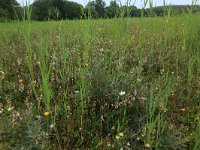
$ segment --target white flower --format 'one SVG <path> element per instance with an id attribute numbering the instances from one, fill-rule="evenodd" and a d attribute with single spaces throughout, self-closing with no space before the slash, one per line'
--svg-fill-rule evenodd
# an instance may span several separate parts
<path id="1" fill-rule="evenodd" d="M 105 50 L 102 48 L 100 48 L 100 51 L 103 52 Z"/>
<path id="2" fill-rule="evenodd" d="M 78 94 L 79 92 L 80 91 L 76 90 L 75 93 Z"/>
<path id="3" fill-rule="evenodd" d="M 9 112 L 13 110 L 15 108 L 11 106 L 10 105 L 7 109 Z"/>
<path id="4" fill-rule="evenodd" d="M 41 120 L 42 117 L 39 115 L 34 116 L 37 118 L 35 119 Z"/>
<path id="5" fill-rule="evenodd" d="M 117 140 L 120 138 L 117 134 L 116 137 Z"/>
<path id="6" fill-rule="evenodd" d="M 111 146 L 110 142 L 107 142 L 107 146 L 110 147 Z"/>
<path id="7" fill-rule="evenodd" d="M 125 95 L 125 91 L 122 91 L 118 94 L 121 96 Z"/>
<path id="8" fill-rule="evenodd" d="M 55 124 L 51 124 L 50 127 L 52 130 L 55 126 Z"/>

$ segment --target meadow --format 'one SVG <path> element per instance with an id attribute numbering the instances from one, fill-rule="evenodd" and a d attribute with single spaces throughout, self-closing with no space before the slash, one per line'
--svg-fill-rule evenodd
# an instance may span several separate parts
<path id="1" fill-rule="evenodd" d="M 30 20 L 0 23 L 0 149 L 49 150 L 53 149 L 64 150 L 79 149 L 104 150 L 114 149 L 125 150 L 141 150 L 145 149 L 166 150 L 200 150 L 200 144 L 200 44 L 200 14 L 184 14 L 180 16 L 171 16 L 143 18 L 129 18 L 75 20 L 36 22 Z"/>

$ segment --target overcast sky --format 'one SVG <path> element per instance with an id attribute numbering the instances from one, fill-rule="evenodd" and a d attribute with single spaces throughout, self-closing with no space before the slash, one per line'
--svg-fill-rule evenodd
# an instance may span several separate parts
<path id="1" fill-rule="evenodd" d="M 167 4 L 183 5 L 190 5 L 192 1 L 193 0 L 165 0 Z M 135 6 L 138 6 L 136 7 L 141 8 L 143 5 L 143 1 L 145 0 L 132 0 L 132 5 L 134 2 L 135 1 L 136 1 L 135 4 Z M 163 4 L 163 0 L 153 0 L 154 4 L 154 6 L 162 6 Z M 68 1 L 72 1 L 80 3 L 80 4 L 85 5 L 87 4 L 89 0 L 70 0 Z M 27 0 L 18 0 L 17 0 L 22 6 L 23 4 L 23 2 Z M 110 2 L 110 0 L 103 0 L 105 1 L 108 6 Z M 128 0 L 121 0 L 122 4 L 123 4 Z M 27 1 L 30 1 L 31 4 L 34 0 L 29 0 Z M 197 4 L 200 4 L 200 0 L 197 1 L 199 2 Z M 118 1 L 120 0 L 116 0 Z"/>

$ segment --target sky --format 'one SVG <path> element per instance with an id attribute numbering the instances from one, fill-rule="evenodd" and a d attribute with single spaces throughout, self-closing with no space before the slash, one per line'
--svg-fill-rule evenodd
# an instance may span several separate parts
<path id="1" fill-rule="evenodd" d="M 183 5 L 190 5 L 192 2 L 192 0 L 165 0 L 166 4 Z M 131 5 L 132 4 L 134 3 L 136 7 L 137 6 L 139 8 L 141 8 L 143 6 L 143 2 L 144 0 L 132 0 L 132 1 Z M 163 4 L 163 0 L 153 0 L 154 6 L 162 6 Z M 83 5 L 85 5 L 90 1 L 88 0 L 68 0 L 71 1 L 77 2 Z M 17 0 L 22 6 L 23 4 L 23 2 L 27 0 L 24 0 Z M 110 2 L 110 0 L 103 0 L 105 1 L 108 6 Z M 122 4 L 126 4 L 124 3 L 128 0 L 121 0 Z M 197 4 L 200 5 L 200 0 L 198 0 Z M 30 1 L 31 4 L 34 0 L 29 0 L 27 1 Z M 120 0 L 116 0 L 118 1 Z M 135 3 L 133 2 L 135 1 Z"/>

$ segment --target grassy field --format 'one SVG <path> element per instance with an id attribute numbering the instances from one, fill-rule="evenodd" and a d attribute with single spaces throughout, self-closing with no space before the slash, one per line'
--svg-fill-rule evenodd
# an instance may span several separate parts
<path id="1" fill-rule="evenodd" d="M 99 149 L 104 150 L 114 149 L 127 150 L 141 150 L 145 149 L 166 150 L 200 150 L 200 144 L 200 29 L 200 14 L 194 15 L 172 16 L 149 18 L 128 18 L 100 20 L 89 20 L 34 22 L 30 21 L 0 23 L 0 149 L 50 150 L 57 149 L 63 150 L 76 149 L 84 150 L 89 149 L 95 150 Z"/>

